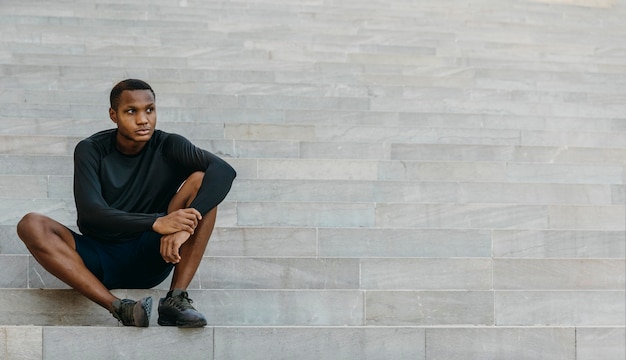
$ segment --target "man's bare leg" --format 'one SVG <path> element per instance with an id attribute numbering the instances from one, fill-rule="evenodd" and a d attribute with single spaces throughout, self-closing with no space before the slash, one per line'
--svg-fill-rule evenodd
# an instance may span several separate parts
<path id="1" fill-rule="evenodd" d="M 202 259 L 210 237 L 213 231 L 216 222 L 217 206 L 202 217 L 195 229 L 194 234 L 179 248 L 180 260 L 176 265 L 169 290 L 178 289 L 187 289 L 197 270 Z M 196 196 L 205 173 L 197 172 L 191 175 L 171 201 L 168 208 L 168 213 L 181 209 L 189 207 Z"/>
<path id="2" fill-rule="evenodd" d="M 117 299 L 87 268 L 76 250 L 76 245 L 72 234 L 65 226 L 46 216 L 34 213 L 29 213 L 18 223 L 17 233 L 33 256 L 47 271 L 86 297 L 110 311 L 112 310 L 112 302 Z"/>
<path id="3" fill-rule="evenodd" d="M 207 325 L 207 319 L 192 306 L 186 290 L 197 270 L 202 259 L 216 220 L 217 206 L 202 216 L 197 211 L 193 227 L 188 231 L 180 231 L 162 237 L 160 247 L 161 254 L 165 260 L 176 264 L 169 292 L 165 298 L 160 299 L 158 309 L 159 315 L 157 323 L 163 326 L 194 327 L 202 327 Z M 203 172 L 197 172 L 190 176 L 170 202 L 167 215 L 184 210 L 189 210 L 189 206 L 196 197 L 204 176 Z"/>

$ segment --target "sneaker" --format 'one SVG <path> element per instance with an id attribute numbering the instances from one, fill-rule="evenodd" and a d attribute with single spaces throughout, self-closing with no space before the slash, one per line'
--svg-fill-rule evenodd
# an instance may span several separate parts
<path id="1" fill-rule="evenodd" d="M 207 325 L 207 322 L 204 316 L 191 305 L 192 301 L 188 296 L 188 292 L 176 288 L 175 290 L 169 291 L 166 297 L 160 299 L 158 309 L 159 316 L 157 321 L 160 326 L 175 326 L 184 328 L 203 327 Z"/>
<path id="2" fill-rule="evenodd" d="M 113 302 L 113 308 L 112 315 L 125 326 L 148 327 L 152 306 L 152 297 L 147 297 L 138 301 L 134 301 L 129 299 L 118 299 Z"/>

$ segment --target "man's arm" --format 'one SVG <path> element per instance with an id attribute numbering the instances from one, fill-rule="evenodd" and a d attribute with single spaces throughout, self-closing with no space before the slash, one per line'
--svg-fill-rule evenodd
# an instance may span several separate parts
<path id="1" fill-rule="evenodd" d="M 76 147 L 74 155 L 74 194 L 78 215 L 79 226 L 86 229 L 90 232 L 95 232 L 104 234 L 119 233 L 136 233 L 151 230 L 153 224 L 158 217 L 165 214 L 154 214 L 130 213 L 113 208 L 108 205 L 102 194 L 102 186 L 98 173 L 100 165 L 100 154 L 96 146 L 88 140 L 83 140 Z"/>
<path id="2" fill-rule="evenodd" d="M 183 231 L 192 235 L 200 220 L 202 220 L 202 216 L 199 211 L 193 208 L 188 208 L 186 209 L 180 209 L 163 216 L 156 219 L 152 226 L 152 229 L 159 234 L 165 235 Z"/>
<path id="3" fill-rule="evenodd" d="M 204 215 L 223 201 L 230 190 L 233 182 L 236 176 L 236 172 L 226 161 L 211 153 L 195 146 L 187 139 L 179 135 L 171 134 L 168 149 L 167 147 L 168 157 L 172 157 L 190 172 L 201 171 L 205 174 L 200 188 L 197 195 L 191 203 L 190 208 L 196 209 L 199 213 Z"/>

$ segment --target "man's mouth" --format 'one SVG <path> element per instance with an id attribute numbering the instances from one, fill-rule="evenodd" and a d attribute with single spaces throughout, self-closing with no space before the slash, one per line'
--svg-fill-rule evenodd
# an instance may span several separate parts
<path id="1" fill-rule="evenodd" d="M 150 129 L 148 128 L 144 128 L 136 130 L 136 133 L 141 136 L 146 135 L 148 135 L 150 133 Z"/>

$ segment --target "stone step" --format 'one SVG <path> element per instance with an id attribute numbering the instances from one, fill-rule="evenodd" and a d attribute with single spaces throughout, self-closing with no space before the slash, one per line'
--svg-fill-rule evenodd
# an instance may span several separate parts
<path id="1" fill-rule="evenodd" d="M 197 290 L 190 289 L 189 293 L 194 302 L 194 306 L 206 315 L 209 324 L 217 326 L 462 326 L 566 326 L 589 327 L 598 326 L 623 327 L 625 315 L 624 309 L 625 297 L 623 289 L 581 290 L 481 290 L 441 290 L 385 289 L 381 290 L 349 289 L 212 289 Z M 112 326 L 117 321 L 105 310 L 71 289 L 0 289 L 0 324 L 7 325 L 68 326 Z M 165 295 L 166 289 L 145 290 L 114 290 L 115 295 L 122 298 L 139 298 L 149 295 L 156 299 Z M 157 322 L 153 315 L 151 324 Z"/>
<path id="2" fill-rule="evenodd" d="M 386 290 L 455 291 L 516 290 L 521 291 L 542 290 L 559 291 L 624 290 L 624 277 L 613 277 L 626 266 L 624 259 L 568 259 L 458 258 L 375 258 L 273 257 L 236 256 L 224 257 L 206 256 L 189 287 L 190 290 L 252 290 Z M 0 278 L 0 288 L 41 289 L 67 288 L 67 286 L 48 273 L 28 255 L 0 255 L 0 264 L 5 270 Z M 158 289 L 167 289 L 170 281 L 165 281 Z"/>
<path id="3" fill-rule="evenodd" d="M 554 205 L 617 205 L 625 203 L 623 187 L 616 183 L 606 182 L 595 176 L 584 179 L 580 175 L 576 184 L 568 183 L 559 183 L 559 179 L 540 178 L 535 174 L 535 181 L 521 182 L 517 179 L 509 178 L 507 182 L 490 182 L 475 178 L 460 179 L 453 176 L 432 176 L 425 179 L 397 180 L 384 181 L 378 180 L 352 180 L 332 179 L 324 180 L 296 179 L 248 179 L 244 176 L 233 184 L 233 190 L 227 197 L 227 201 L 256 202 L 333 202 L 416 203 L 461 204 L 481 203 L 486 204 Z M 7 199 L 64 199 L 71 200 L 73 196 L 72 186 L 73 180 L 72 176 L 30 175 L 0 175 L 0 196 Z M 419 171 L 428 171 L 428 167 L 422 166 Z M 450 163 L 451 168 L 459 165 Z"/>
<path id="4" fill-rule="evenodd" d="M 445 145 L 436 153 L 446 155 L 464 145 L 468 149 L 507 149 L 506 156 L 511 149 L 533 154 L 550 150 L 567 156 L 570 152 L 608 152 L 598 162 L 605 162 L 604 157 L 612 155 L 610 151 L 623 153 L 626 149 L 623 145 L 626 133 L 617 129 L 613 131 L 558 131 L 495 129 L 478 129 L 419 127 L 400 126 L 394 127 L 356 126 L 336 126 L 289 124 L 250 124 L 215 122 L 197 123 L 161 121 L 157 128 L 170 132 L 174 131 L 188 137 L 199 146 L 210 146 L 209 151 L 217 144 L 223 146 L 216 150 L 242 157 L 292 157 L 296 156 L 311 157 L 317 154 L 321 158 L 338 157 L 343 154 L 331 155 L 345 147 L 363 149 L 379 158 L 381 153 L 391 157 L 388 153 L 400 149 L 407 152 L 413 148 L 420 150 L 426 145 Z M 42 152 L 33 143 L 40 143 L 44 146 L 53 145 L 50 155 L 71 154 L 74 146 L 79 140 L 94 133 L 111 127 L 110 121 L 60 120 L 20 120 L 16 117 L 10 117 L 0 135 L 3 154 L 28 154 Z M 284 149 L 274 155 L 266 149 L 279 145 Z M 28 135 L 33 130 L 47 132 L 47 135 Z M 355 154 L 345 151 L 348 158 L 354 158 Z M 320 151 L 328 146 L 327 154 Z M 235 153 L 233 146 L 240 152 Z M 259 151 L 259 155 L 255 155 L 254 151 Z M 268 113 L 268 121 L 272 115 Z"/>
<path id="5" fill-rule="evenodd" d="M 504 229 L 527 230 L 599 230 L 622 231 L 626 226 L 625 211 L 626 207 L 622 204 L 596 205 L 537 205 L 470 203 L 465 204 L 439 203 L 389 203 L 355 202 L 240 202 L 225 201 L 221 206 L 217 225 L 227 227 L 272 227 L 276 226 L 326 228 L 358 227 L 391 229 L 402 228 L 425 229 Z M 25 213 L 35 211 L 51 217 L 64 224 L 74 224 L 76 217 L 73 199 L 28 199 L 27 203 L 22 199 L 7 198 L 2 201 L 7 210 L 0 217 L 0 225 L 15 225 Z"/>
<path id="6" fill-rule="evenodd" d="M 492 161 L 471 162 L 466 161 L 363 160 L 331 159 L 244 159 L 227 158 L 226 160 L 237 170 L 239 180 L 259 180 L 257 186 L 264 186 L 263 180 L 301 181 L 299 185 L 315 185 L 314 181 L 329 181 L 336 180 L 339 187 L 344 181 L 361 182 L 380 182 L 379 187 L 383 189 L 389 186 L 386 182 L 399 180 L 401 186 L 418 186 L 425 182 L 457 182 L 503 184 L 501 186 L 527 186 L 532 189 L 531 183 L 537 185 L 534 189 L 556 184 L 623 185 L 624 166 L 620 164 L 598 164 L 590 163 L 574 164 L 566 163 L 562 164 Z M 73 171 L 72 155 L 0 155 L 0 179 L 9 189 L 14 181 L 21 178 L 34 186 L 38 193 L 43 193 L 45 186 L 57 197 L 68 196 L 68 189 Z M 613 189 L 619 195 L 619 185 Z"/>
<path id="7" fill-rule="evenodd" d="M 321 228 L 280 226 L 282 227 L 216 227 L 204 256 L 227 257 L 241 257 L 316 258 L 431 258 L 435 259 L 470 258 L 561 259 L 621 259 L 626 248 L 623 230 L 525 230 L 503 229 L 426 229 L 404 228 L 389 229 L 371 228 Z M 28 255 L 27 250 L 16 234 L 15 225 L 0 225 L 0 255 Z M 68 226 L 76 231 L 76 227 L 71 221 Z"/>
<path id="8" fill-rule="evenodd" d="M 158 109 L 164 111 L 162 118 L 166 121 L 172 117 L 174 112 L 189 109 L 249 108 L 264 109 L 275 107 L 272 103 L 289 100 L 281 109 L 292 110 L 302 109 L 328 115 L 339 115 L 343 112 L 365 110 L 356 106 L 358 99 L 366 99 L 372 94 L 393 105 L 397 101 L 412 101 L 419 104 L 429 105 L 432 109 L 417 108 L 412 110 L 400 109 L 408 123 L 417 127 L 429 120 L 431 126 L 449 128 L 453 127 L 533 129 L 542 130 L 551 125 L 561 125 L 568 129 L 587 129 L 592 132 L 623 123 L 615 114 L 607 111 L 606 107 L 621 109 L 620 103 L 624 99 L 609 92 L 596 93 L 583 89 L 573 89 L 570 84 L 563 84 L 568 90 L 553 89 L 541 91 L 521 89 L 494 89 L 475 87 L 470 90 L 466 88 L 385 85 L 379 86 L 341 83 L 337 84 L 284 84 L 273 81 L 261 83 L 249 82 L 213 82 L 207 79 L 197 83 L 179 81 L 161 82 L 152 80 L 152 85 L 159 95 Z M 0 102 L 6 106 L 28 102 L 49 105 L 71 104 L 74 99 L 81 97 L 81 106 L 94 109 L 106 106 L 107 94 L 103 91 L 89 91 L 85 89 L 72 89 L 50 76 L 40 78 L 41 84 L 30 84 L 30 86 L 39 86 L 55 81 L 54 89 L 42 90 L 25 90 L 22 83 L 13 84 L 14 91 L 5 90 L 5 95 Z M 509 112 L 505 114 L 495 114 L 491 111 L 482 112 L 485 106 L 495 102 Z M 549 120 L 532 117 L 538 114 L 567 117 L 567 121 L 558 118 Z M 598 119 L 600 129 L 583 121 L 584 117 Z M 599 110 L 596 114 L 590 115 L 581 111 L 585 107 Z M 372 112 L 397 113 L 399 109 L 379 110 L 372 108 Z M 9 84 L 15 81 L 15 75 L 0 77 Z M 568 107 L 576 108 L 578 114 L 561 112 Z M 516 108 L 522 105 L 530 108 L 524 113 Z M 340 109 L 333 104 L 339 101 L 344 104 Z M 68 78 L 66 82 L 75 84 L 77 79 Z M 574 122 L 570 117 L 577 117 L 579 122 Z M 347 104 L 351 98 L 355 105 Z M 430 111 L 432 116 L 424 116 Z M 533 75 L 527 74 L 525 80 Z M 205 121 L 198 118 L 196 122 Z"/>
<path id="9" fill-rule="evenodd" d="M 2 326 L 0 330 L 4 354 L 9 358 L 34 359 L 83 359 L 85 354 L 85 345 L 88 344 L 90 359 L 178 358 L 183 351 L 186 359 L 294 359 L 312 360 L 336 358 L 349 359 L 500 359 L 595 360 L 600 356 L 607 360 L 622 360 L 625 354 L 623 343 L 624 327 L 514 327 L 510 326 L 448 327 L 418 327 L 406 326 L 384 327 L 234 327 L 211 326 L 201 329 L 180 330 L 175 328 L 153 327 L 139 329 L 111 326 Z M 111 340 L 106 342 L 93 341 L 102 338 Z"/>
<path id="10" fill-rule="evenodd" d="M 0 17 L 0 220 L 0 358 L 54 359 L 93 358 L 138 358 L 269 359 L 625 359 L 624 254 L 626 156 L 623 88 L 625 84 L 623 7 L 613 0 L 469 1 L 352 0 L 316 1 L 263 0 L 226 2 L 154 0 L 148 8 L 143 0 L 101 0 L 97 3 L 2 0 Z M 217 227 L 190 290 L 194 303 L 210 320 L 206 329 L 182 330 L 157 327 L 154 313 L 148 330 L 123 328 L 105 311 L 49 275 L 35 261 L 15 234 L 15 224 L 24 213 L 37 210 L 75 228 L 71 155 L 76 141 L 108 126 L 106 101 L 111 85 L 125 77 L 145 78 L 157 89 L 160 128 L 182 134 L 228 160 L 240 174 L 230 195 L 220 208 Z M 164 296 L 168 281 L 150 290 L 114 290 L 121 297 Z"/>
<path id="11" fill-rule="evenodd" d="M 585 118 L 569 117 L 558 117 L 542 118 L 507 115 L 503 116 L 484 114 L 466 114 L 382 112 L 307 110 L 218 109 L 193 109 L 159 108 L 159 126 L 176 126 L 176 131 L 185 132 L 200 126 L 213 126 L 227 124 L 235 124 L 239 126 L 243 124 L 268 124 L 307 128 L 304 126 L 324 128 L 339 123 L 344 127 L 357 125 L 369 127 L 383 124 L 387 127 L 394 128 L 413 127 L 431 130 L 440 128 L 508 130 L 543 132 L 597 133 L 626 132 L 626 122 L 620 119 L 612 118 L 601 119 L 596 117 L 592 123 Z M 53 118 L 54 114 L 49 114 L 47 119 L 41 119 L 47 116 L 42 113 L 41 117 L 9 116 L 4 118 L 7 127 L 0 129 L 0 134 L 40 136 L 87 136 L 108 126 L 108 121 L 102 116 L 90 115 L 81 119 L 65 118 Z"/>

